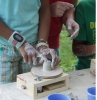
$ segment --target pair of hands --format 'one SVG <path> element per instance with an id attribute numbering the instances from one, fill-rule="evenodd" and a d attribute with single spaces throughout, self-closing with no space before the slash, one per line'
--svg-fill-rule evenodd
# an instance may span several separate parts
<path id="1" fill-rule="evenodd" d="M 19 49 L 23 57 L 25 63 L 26 61 L 29 65 L 34 64 L 32 65 L 37 65 L 37 57 L 40 57 L 42 59 L 39 61 L 44 62 L 42 61 L 47 61 L 47 58 L 52 58 L 52 60 L 51 67 L 54 68 L 54 66 L 58 65 L 58 64 L 60 61 L 60 59 L 57 55 L 55 50 L 53 49 L 52 49 L 45 47 L 45 48 L 41 46 L 41 49 L 40 47 L 38 52 L 33 46 L 32 46 L 27 42 L 25 42 Z"/>
<path id="2" fill-rule="evenodd" d="M 41 59 L 41 61 L 47 61 L 48 55 L 50 59 L 51 58 L 52 58 L 52 62 L 51 66 L 53 67 L 57 65 L 59 65 L 57 64 L 61 61 L 60 60 L 56 53 L 54 49 L 46 48 L 40 48 L 38 52 L 33 46 L 32 47 L 29 43 L 25 43 L 20 47 L 20 51 L 23 57 L 24 61 L 29 63 L 31 66 L 32 62 L 35 66 L 37 63 L 37 57 L 40 57 Z M 62 17 L 66 10 L 67 10 L 72 7 L 74 7 L 72 4 L 64 2 L 59 1 L 54 3 L 50 6 L 51 11 L 51 15 L 54 17 Z M 78 34 L 79 29 L 79 25 L 72 19 L 68 19 L 66 22 L 66 28 L 70 34 L 71 35 L 70 39 L 74 39 Z"/>
<path id="3" fill-rule="evenodd" d="M 58 1 L 50 5 L 51 16 L 54 17 L 62 17 L 64 15 L 65 11 L 66 11 L 71 8 L 75 6 L 69 3 L 60 1 Z M 71 40 L 77 37 L 79 30 L 79 25 L 72 19 L 67 19 L 66 24 L 66 28 L 70 35 L 71 35 L 70 38 Z"/>

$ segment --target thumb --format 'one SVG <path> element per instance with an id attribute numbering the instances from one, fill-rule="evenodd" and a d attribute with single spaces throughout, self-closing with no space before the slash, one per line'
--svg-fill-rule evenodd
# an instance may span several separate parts
<path id="1" fill-rule="evenodd" d="M 79 29 L 75 29 L 74 33 L 72 34 L 70 38 L 71 40 L 77 37 L 78 35 Z"/>
<path id="2" fill-rule="evenodd" d="M 52 57 L 51 68 L 54 69 L 56 57 L 57 56 L 53 54 Z"/>
<path id="3" fill-rule="evenodd" d="M 43 55 L 38 53 L 38 57 L 40 57 L 40 62 L 47 61 L 47 60 L 46 56 Z"/>

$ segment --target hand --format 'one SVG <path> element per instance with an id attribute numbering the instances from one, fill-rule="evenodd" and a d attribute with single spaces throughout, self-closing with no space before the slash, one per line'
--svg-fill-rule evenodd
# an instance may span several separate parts
<path id="1" fill-rule="evenodd" d="M 38 50 L 37 52 L 33 46 L 32 46 L 27 42 L 25 42 L 19 49 L 23 57 L 24 61 L 24 62 L 28 62 L 28 63 L 30 66 L 33 62 L 33 65 L 36 65 L 37 64 L 37 60 Z"/>
<path id="2" fill-rule="evenodd" d="M 69 33 L 70 33 L 71 37 L 70 38 L 71 40 L 77 37 L 79 32 L 79 25 L 72 19 L 68 19 L 66 22 L 66 28 Z"/>
<path id="3" fill-rule="evenodd" d="M 57 55 L 55 50 L 54 49 L 46 48 L 41 48 L 40 50 L 39 48 L 39 53 L 48 58 L 52 59 L 52 61 L 51 66 L 53 70 L 54 68 L 54 67 L 58 65 L 60 61 L 60 59 Z"/>
<path id="4" fill-rule="evenodd" d="M 56 17 L 62 17 L 65 11 L 72 7 L 73 7 L 75 6 L 71 4 L 66 2 L 58 1 L 50 5 L 51 16 Z"/>

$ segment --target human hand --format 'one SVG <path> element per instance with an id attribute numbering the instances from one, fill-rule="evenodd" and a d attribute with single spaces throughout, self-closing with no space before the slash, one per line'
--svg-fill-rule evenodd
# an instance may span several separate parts
<path id="1" fill-rule="evenodd" d="M 66 2 L 58 1 L 50 5 L 51 16 L 54 17 L 62 17 L 66 10 L 68 10 L 70 8 L 75 6 L 71 4 Z"/>
<path id="2" fill-rule="evenodd" d="M 42 57 L 43 55 L 45 59 L 45 57 L 48 58 L 52 59 L 51 66 L 53 70 L 54 68 L 54 67 L 58 65 L 61 60 L 60 59 L 57 55 L 55 50 L 54 49 L 46 48 L 41 48 L 40 50 L 39 48 L 39 53 L 42 54 Z"/>
<path id="3" fill-rule="evenodd" d="M 30 66 L 33 62 L 33 65 L 36 65 L 37 63 L 37 58 L 38 52 L 39 51 L 35 50 L 36 49 L 27 42 L 25 42 L 19 49 L 23 57 L 24 61 L 24 62 L 28 62 L 28 63 Z"/>
<path id="4" fill-rule="evenodd" d="M 79 32 L 79 25 L 72 19 L 68 19 L 66 22 L 66 28 L 68 32 L 69 32 L 71 36 L 70 37 L 71 40 L 77 37 Z"/>

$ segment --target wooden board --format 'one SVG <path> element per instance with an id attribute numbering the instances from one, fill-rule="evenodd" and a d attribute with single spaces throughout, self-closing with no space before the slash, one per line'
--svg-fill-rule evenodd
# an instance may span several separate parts
<path id="1" fill-rule="evenodd" d="M 90 68 L 90 72 L 94 75 L 96 75 L 96 59 L 92 59 L 91 61 Z"/>

